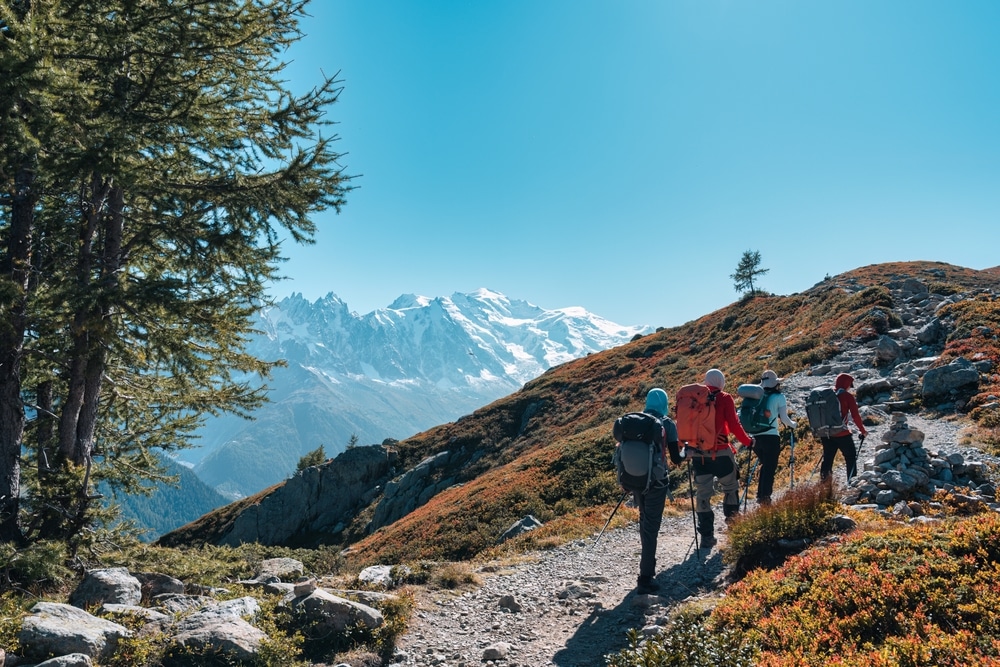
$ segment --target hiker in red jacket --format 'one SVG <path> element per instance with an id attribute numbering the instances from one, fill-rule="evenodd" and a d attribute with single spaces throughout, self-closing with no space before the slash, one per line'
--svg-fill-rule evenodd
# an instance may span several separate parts
<path id="1" fill-rule="evenodd" d="M 820 471 L 820 481 L 832 481 L 832 472 L 833 464 L 837 451 L 841 452 L 845 461 L 848 482 L 856 474 L 857 454 L 851 431 L 847 428 L 848 415 L 858 428 L 862 438 L 867 437 L 867 432 L 863 424 L 855 397 L 848 390 L 854 386 L 854 379 L 850 374 L 842 373 L 836 377 L 834 386 L 837 394 L 844 426 L 843 430 L 836 432 L 825 438 L 821 438 L 823 453 Z"/>
<path id="2" fill-rule="evenodd" d="M 739 472 L 734 449 L 729 436 L 734 436 L 744 447 L 753 448 L 754 440 L 741 426 L 732 395 L 723 391 L 725 384 L 724 374 L 719 369 L 711 369 L 706 373 L 704 382 L 714 398 L 716 443 L 710 450 L 703 450 L 688 448 L 687 455 L 692 461 L 696 491 L 696 511 L 698 530 L 701 537 L 701 547 L 712 548 L 717 542 L 714 533 L 714 513 L 711 506 L 711 499 L 714 489 L 714 483 L 717 478 L 723 493 L 723 513 L 727 520 L 738 514 L 740 505 L 739 496 Z"/>

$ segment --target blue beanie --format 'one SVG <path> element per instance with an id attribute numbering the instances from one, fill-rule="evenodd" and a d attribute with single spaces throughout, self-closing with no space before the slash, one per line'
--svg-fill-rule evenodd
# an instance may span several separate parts
<path id="1" fill-rule="evenodd" d="M 653 388 L 648 393 L 646 398 L 645 411 L 653 411 L 658 413 L 661 417 L 667 415 L 668 405 L 668 397 L 667 392 L 660 388 Z"/>

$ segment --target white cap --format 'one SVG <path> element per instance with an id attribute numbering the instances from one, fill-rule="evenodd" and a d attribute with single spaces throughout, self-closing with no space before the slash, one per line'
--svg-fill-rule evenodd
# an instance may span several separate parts
<path id="1" fill-rule="evenodd" d="M 784 379 L 778 377 L 776 373 L 772 370 L 765 370 L 762 376 L 761 386 L 768 388 L 775 388 Z"/>
<path id="2" fill-rule="evenodd" d="M 709 386 L 722 390 L 725 385 L 725 375 L 719 370 L 713 368 L 706 372 L 704 383 Z"/>

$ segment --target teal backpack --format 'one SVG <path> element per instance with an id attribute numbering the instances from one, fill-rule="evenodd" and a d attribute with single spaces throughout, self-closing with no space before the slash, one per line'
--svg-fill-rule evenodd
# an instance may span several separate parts
<path id="1" fill-rule="evenodd" d="M 740 423 L 746 432 L 752 435 L 762 433 L 775 427 L 777 423 L 777 418 L 768 408 L 769 399 L 771 395 L 760 384 L 743 384 L 738 387 L 737 393 L 743 399 L 738 414 Z"/>

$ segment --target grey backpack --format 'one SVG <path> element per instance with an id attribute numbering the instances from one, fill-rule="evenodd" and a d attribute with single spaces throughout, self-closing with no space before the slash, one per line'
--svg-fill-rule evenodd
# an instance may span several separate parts
<path id="1" fill-rule="evenodd" d="M 627 491 L 645 493 L 655 482 L 662 481 L 666 476 L 666 467 L 663 450 L 663 426 L 660 420 L 653 416 L 642 412 L 632 412 L 619 417 L 615 422 L 613 428 L 614 437 L 620 443 L 616 448 L 612 459 L 620 486 Z"/>
<path id="2" fill-rule="evenodd" d="M 812 389 L 806 401 L 806 412 L 812 432 L 816 437 L 826 438 L 835 433 L 842 431 L 846 428 L 841 413 L 840 403 L 836 390 L 830 387 Z"/>

